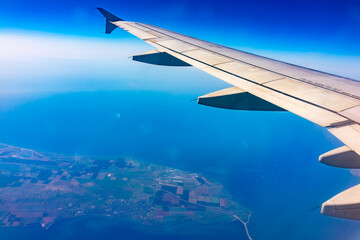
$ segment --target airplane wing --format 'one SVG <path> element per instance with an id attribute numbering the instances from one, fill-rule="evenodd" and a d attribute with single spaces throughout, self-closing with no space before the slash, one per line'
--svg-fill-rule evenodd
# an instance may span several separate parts
<path id="1" fill-rule="evenodd" d="M 298 66 L 219 45 L 143 23 L 125 21 L 101 8 L 97 9 L 106 17 L 106 33 L 110 33 L 118 26 L 155 47 L 154 51 L 133 56 L 133 60 L 152 64 L 170 66 L 193 66 L 233 85 L 233 87 L 225 89 L 199 97 L 197 103 L 205 105 L 230 109 L 247 110 L 278 111 L 289 111 L 296 114 L 325 128 L 346 145 L 319 156 L 320 162 L 337 167 L 348 168 L 360 168 L 360 82 L 346 78 Z M 348 196 L 344 202 L 341 193 L 323 204 L 321 213 L 333 216 L 355 219 L 360 219 L 360 193 L 350 201 Z M 347 195 L 354 195 L 350 191 L 358 191 L 356 187 L 343 192 Z"/>

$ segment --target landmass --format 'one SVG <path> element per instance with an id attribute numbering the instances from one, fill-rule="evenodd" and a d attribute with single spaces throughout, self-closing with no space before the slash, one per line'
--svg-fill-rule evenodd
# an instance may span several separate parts
<path id="1" fill-rule="evenodd" d="M 57 221 L 79 216 L 94 215 L 105 215 L 132 219 L 151 226 L 160 226 L 191 221 L 207 224 L 228 222 L 237 220 L 243 223 L 249 238 L 251 239 L 246 226 L 251 215 L 250 211 L 232 200 L 230 195 L 222 185 L 198 173 L 193 173 L 123 157 L 113 157 L 70 156 L 48 153 L 39 153 L 33 150 L 16 147 L 0 143 L 0 226 L 5 227 L 34 226 L 44 228 L 48 228 Z"/>

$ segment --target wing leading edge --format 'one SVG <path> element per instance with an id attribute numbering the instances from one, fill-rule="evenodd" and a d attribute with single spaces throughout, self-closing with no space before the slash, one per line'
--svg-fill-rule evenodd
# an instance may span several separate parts
<path id="1" fill-rule="evenodd" d="M 360 168 L 360 82 L 350 79 L 294 65 L 230 48 L 191 37 L 150 25 L 141 23 L 125 21 L 101 8 L 97 8 L 106 17 L 106 33 L 110 33 L 117 27 L 127 31 L 155 47 L 157 51 L 139 56 L 134 56 L 134 60 L 160 65 L 177 66 L 193 66 L 233 85 L 231 90 L 227 89 L 198 98 L 198 103 L 213 106 L 234 109 L 257 110 L 288 110 L 325 128 L 347 146 L 331 151 L 320 156 L 320 162 L 337 167 L 350 168 Z M 333 214 L 333 210 L 327 212 L 329 200 L 324 204 L 322 213 L 333 216 L 346 217 L 346 214 Z M 343 209 L 352 209 L 353 205 L 341 205 Z M 352 201 L 360 204 L 360 193 L 358 198 Z M 349 195 L 350 189 L 343 193 Z M 358 218 L 360 221 L 360 214 L 355 214 Z M 351 218 L 356 219 L 352 213 Z"/>

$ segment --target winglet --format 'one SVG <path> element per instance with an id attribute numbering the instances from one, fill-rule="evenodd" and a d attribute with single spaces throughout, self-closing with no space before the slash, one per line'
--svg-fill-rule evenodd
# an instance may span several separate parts
<path id="1" fill-rule="evenodd" d="M 100 12 L 106 19 L 106 28 L 105 32 L 106 34 L 110 34 L 113 30 L 117 28 L 118 27 L 110 22 L 115 21 L 124 21 L 124 20 L 103 9 L 98 7 L 99 8 L 97 8 Z"/>

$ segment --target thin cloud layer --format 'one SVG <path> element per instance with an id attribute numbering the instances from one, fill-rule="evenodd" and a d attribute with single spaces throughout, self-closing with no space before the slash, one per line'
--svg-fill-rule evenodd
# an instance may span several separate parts
<path id="1" fill-rule="evenodd" d="M 226 83 L 193 68 L 186 68 L 155 66 L 134 62 L 129 58 L 134 54 L 151 50 L 152 47 L 134 38 L 134 40 L 122 39 L 82 37 L 26 31 L 2 31 L 0 35 L 0 86 L 1 92 L 55 92 L 111 90 L 152 90 L 159 91 L 204 93 L 227 86 Z M 332 56 L 316 53 L 297 53 L 267 51 L 237 47 L 247 51 L 304 66 L 360 80 L 360 73 L 358 66 L 360 66 L 360 57 L 342 56 Z"/>

